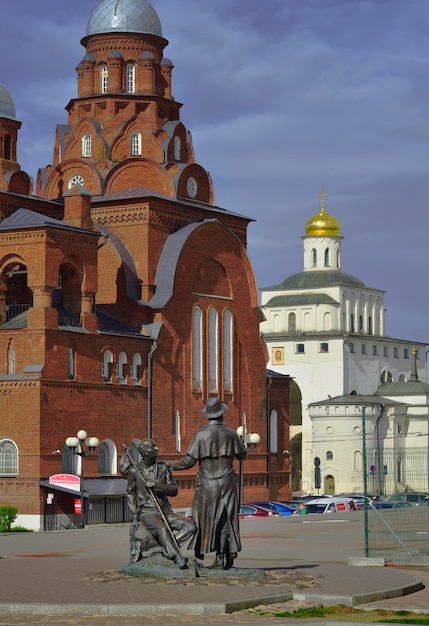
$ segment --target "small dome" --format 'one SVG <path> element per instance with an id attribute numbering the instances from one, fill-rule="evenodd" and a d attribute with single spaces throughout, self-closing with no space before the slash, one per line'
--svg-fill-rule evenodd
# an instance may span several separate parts
<path id="1" fill-rule="evenodd" d="M 14 101 L 9 91 L 4 85 L 0 84 L 0 117 L 3 117 L 11 119 L 16 119 L 16 110 Z"/>
<path id="2" fill-rule="evenodd" d="M 325 208 L 324 201 L 328 196 L 323 187 L 318 196 L 321 202 L 319 213 L 307 220 L 305 227 L 305 234 L 308 236 L 340 236 L 340 223 L 333 217 L 325 212 Z"/>
<path id="3" fill-rule="evenodd" d="M 161 66 L 169 66 L 174 67 L 174 65 L 170 58 L 164 57 L 161 61 Z"/>
<path id="4" fill-rule="evenodd" d="M 305 227 L 305 232 L 307 236 L 322 236 L 326 235 L 331 236 L 340 236 L 340 225 L 337 219 L 325 212 L 323 205 L 321 211 L 316 215 L 307 220 Z"/>
<path id="5" fill-rule="evenodd" d="M 102 0 L 91 13 L 87 27 L 87 36 L 96 34 L 118 32 L 132 32 L 162 36 L 162 28 L 158 15 L 152 6 L 145 0 Z"/>

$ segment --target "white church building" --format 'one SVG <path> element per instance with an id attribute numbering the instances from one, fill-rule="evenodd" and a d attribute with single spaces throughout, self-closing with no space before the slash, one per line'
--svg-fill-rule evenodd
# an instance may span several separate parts
<path id="1" fill-rule="evenodd" d="M 425 344 L 386 336 L 384 290 L 368 287 L 358 278 L 341 270 L 342 239 L 339 222 L 325 211 L 325 194 L 322 189 L 320 212 L 306 221 L 303 242 L 304 261 L 303 271 L 289 276 L 282 283 L 261 289 L 261 308 L 266 318 L 260 327 L 269 352 L 269 369 L 293 377 L 299 391 L 292 395 L 291 453 L 292 481 L 295 491 L 314 494 L 314 459 L 317 455 L 314 446 L 314 414 L 309 412 L 309 405 L 326 399 L 350 395 L 373 396 L 382 383 L 406 382 L 411 376 L 413 350 L 415 355 L 416 375 L 419 380 L 426 382 Z M 299 403 L 296 393 L 300 394 L 301 419 L 297 418 Z M 336 484 L 334 490 L 339 491 Z"/>

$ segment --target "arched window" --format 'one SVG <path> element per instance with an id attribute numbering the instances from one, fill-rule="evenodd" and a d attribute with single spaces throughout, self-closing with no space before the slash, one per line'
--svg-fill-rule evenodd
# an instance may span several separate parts
<path id="1" fill-rule="evenodd" d="M 174 157 L 175 161 L 180 161 L 181 159 L 181 141 L 180 137 L 176 136 L 174 138 Z"/>
<path id="2" fill-rule="evenodd" d="M 13 376 L 16 372 L 16 358 L 15 349 L 14 347 L 10 347 L 8 357 L 8 374 Z"/>
<path id="3" fill-rule="evenodd" d="M 210 308 L 209 312 L 208 321 L 209 357 L 209 392 L 212 393 L 217 392 L 218 388 L 218 311 L 214 308 Z"/>
<path id="4" fill-rule="evenodd" d="M 288 330 L 291 331 L 295 331 L 296 329 L 296 314 L 294 313 L 289 313 L 288 318 Z"/>
<path id="5" fill-rule="evenodd" d="M 103 379 L 107 382 L 108 382 L 110 377 L 109 372 L 109 363 L 113 363 L 113 355 L 111 351 L 109 350 L 105 350 L 103 354 L 103 361 L 101 364 L 101 375 Z"/>
<path id="6" fill-rule="evenodd" d="M 140 156 L 142 153 L 142 138 L 140 133 L 136 132 L 131 134 L 130 143 L 130 152 L 132 156 Z"/>
<path id="7" fill-rule="evenodd" d="M 102 65 L 100 69 L 101 89 L 101 93 L 105 94 L 106 92 L 107 94 L 108 86 L 108 67 L 106 64 Z"/>
<path id="8" fill-rule="evenodd" d="M 119 353 L 117 366 L 116 367 L 116 374 L 118 378 L 121 382 L 124 381 L 125 376 L 124 367 L 127 363 L 128 361 L 126 353 L 122 351 L 122 352 Z"/>
<path id="9" fill-rule="evenodd" d="M 100 445 L 98 451 L 98 470 L 99 474 L 104 475 L 112 475 L 117 473 L 117 465 L 116 463 L 117 457 L 115 444 L 110 440 L 104 440 Z"/>
<path id="10" fill-rule="evenodd" d="M 270 453 L 274 454 L 278 454 L 278 415 L 277 410 L 273 409 L 270 414 Z"/>
<path id="11" fill-rule="evenodd" d="M 136 352 L 133 356 L 133 362 L 130 369 L 130 375 L 134 382 L 136 383 L 139 379 L 139 368 L 142 364 L 142 359 L 140 354 Z"/>
<path id="12" fill-rule="evenodd" d="M 232 380 L 233 346 L 233 320 L 231 311 L 226 310 L 224 314 L 224 324 L 223 328 L 224 338 L 223 352 L 224 362 L 224 391 L 232 391 Z"/>
<path id="13" fill-rule="evenodd" d="M 62 472 L 64 473 L 78 475 L 80 474 L 81 462 L 81 457 L 75 453 L 81 451 L 80 444 L 75 450 L 71 449 L 64 443 L 62 451 Z"/>
<path id="14" fill-rule="evenodd" d="M 15 443 L 8 439 L 2 439 L 0 442 L 0 476 L 16 476 L 18 473 L 18 449 Z"/>
<path id="15" fill-rule="evenodd" d="M 92 149 L 92 138 L 90 134 L 85 134 L 82 138 L 82 157 L 91 157 Z"/>
<path id="16" fill-rule="evenodd" d="M 11 137 L 8 133 L 5 137 L 4 144 L 4 157 L 7 161 L 11 159 L 11 147 L 12 143 L 11 141 Z"/>
<path id="17" fill-rule="evenodd" d="M 330 263 L 329 247 L 325 249 L 324 258 L 324 263 L 325 267 L 329 267 Z"/>
<path id="18" fill-rule="evenodd" d="M 326 460 L 333 460 L 333 452 L 331 451 L 327 451 L 326 454 Z"/>
<path id="19" fill-rule="evenodd" d="M 68 376 L 69 380 L 74 380 L 75 378 L 75 351 L 74 347 L 69 347 L 68 350 Z"/>
<path id="20" fill-rule="evenodd" d="M 312 267 L 317 267 L 317 254 L 316 249 L 313 248 L 312 251 Z"/>
<path id="21" fill-rule="evenodd" d="M 193 311 L 193 390 L 202 390 L 202 315 L 202 311 L 200 307 L 196 306 Z"/>
<path id="22" fill-rule="evenodd" d="M 134 93 L 135 91 L 135 65 L 131 63 L 128 63 L 126 69 L 126 91 L 129 93 Z"/>
<path id="23" fill-rule="evenodd" d="M 362 453 L 359 451 L 355 451 L 354 454 L 354 471 L 362 471 Z"/>
<path id="24" fill-rule="evenodd" d="M 84 180 L 82 176 L 77 174 L 74 174 L 69 180 L 68 185 L 69 190 L 77 184 L 81 184 L 79 185 L 84 186 Z"/>

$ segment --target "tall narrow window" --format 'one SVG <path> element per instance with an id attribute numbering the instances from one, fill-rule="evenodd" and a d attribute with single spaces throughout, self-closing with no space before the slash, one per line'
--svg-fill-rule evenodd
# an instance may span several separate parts
<path id="1" fill-rule="evenodd" d="M 135 91 L 135 65 L 131 63 L 129 63 L 128 65 L 127 63 L 126 74 L 126 91 L 129 93 L 134 93 Z"/>
<path id="2" fill-rule="evenodd" d="M 373 334 L 372 317 L 369 317 L 368 320 L 368 334 L 372 335 Z"/>
<path id="3" fill-rule="evenodd" d="M 291 331 L 295 331 L 296 329 L 296 314 L 294 313 L 290 313 L 288 317 L 288 330 Z"/>
<path id="4" fill-rule="evenodd" d="M 317 267 L 317 254 L 316 249 L 313 248 L 312 251 L 312 267 Z"/>
<path id="5" fill-rule="evenodd" d="M 202 390 L 202 310 L 197 305 L 193 312 L 193 390 Z"/>
<path id="6" fill-rule="evenodd" d="M 105 350 L 103 354 L 103 361 L 101 365 L 101 377 L 107 382 L 108 382 L 110 377 L 109 370 L 109 364 L 114 362 L 113 361 L 113 355 L 111 351 L 109 350 Z"/>
<path id="7" fill-rule="evenodd" d="M 4 439 L 0 441 L 0 475 L 5 476 L 14 476 L 18 474 L 18 449 L 14 442 L 8 439 Z"/>
<path id="8" fill-rule="evenodd" d="M 64 443 L 61 456 L 62 464 L 62 472 L 68 474 L 73 474 L 78 475 L 79 471 L 79 464 L 78 462 L 80 459 L 79 455 L 74 453 L 74 451 L 72 450 Z"/>
<path id="9" fill-rule="evenodd" d="M 136 132 L 131 134 L 130 143 L 130 151 L 132 156 L 140 156 L 142 153 L 142 141 L 141 134 Z"/>
<path id="10" fill-rule="evenodd" d="M 16 372 L 16 358 L 15 351 L 14 347 L 10 347 L 8 357 L 8 374 L 13 376 Z"/>
<path id="11" fill-rule="evenodd" d="M 217 392 L 218 388 L 218 313 L 216 309 L 210 308 L 209 312 L 208 323 L 209 354 L 209 392 L 212 393 Z"/>
<path id="12" fill-rule="evenodd" d="M 106 92 L 107 94 L 108 86 L 108 66 L 106 65 L 102 65 L 100 69 L 101 87 L 101 93 L 105 94 Z"/>
<path id="13" fill-rule="evenodd" d="M 324 263 L 325 267 L 329 267 L 330 263 L 329 252 L 329 248 L 327 248 L 325 249 L 324 258 Z"/>
<path id="14" fill-rule="evenodd" d="M 224 391 L 232 391 L 232 374 L 233 352 L 233 320 L 231 311 L 226 310 L 224 314 L 224 344 L 223 348 L 224 364 Z"/>
<path id="15" fill-rule="evenodd" d="M 174 157 L 175 161 L 180 161 L 181 159 L 181 141 L 180 137 L 176 136 L 174 138 Z"/>
<path id="16" fill-rule="evenodd" d="M 139 368 L 142 364 L 142 359 L 140 354 L 136 352 L 133 356 L 133 362 L 131 366 L 130 367 L 130 375 L 134 382 L 137 382 L 139 379 Z"/>
<path id="17" fill-rule="evenodd" d="M 278 454 L 278 415 L 277 411 L 273 409 L 270 414 L 270 453 L 274 454 Z"/>
<path id="18" fill-rule="evenodd" d="M 363 328 L 363 317 L 361 314 L 359 317 L 359 325 L 358 329 L 359 333 L 362 333 L 364 329 Z"/>
<path id="19" fill-rule="evenodd" d="M 351 314 L 350 317 L 350 332 L 354 333 L 355 331 L 355 325 L 354 318 L 354 314 Z"/>
<path id="20" fill-rule="evenodd" d="M 109 439 L 102 441 L 99 447 L 98 452 L 98 470 L 99 474 L 104 475 L 111 475 L 116 474 L 117 469 L 116 465 L 116 461 L 117 457 L 115 444 Z"/>
<path id="21" fill-rule="evenodd" d="M 69 380 L 74 380 L 75 376 L 75 352 L 73 347 L 69 347 L 68 350 L 68 376 Z"/>
<path id="22" fill-rule="evenodd" d="M 125 370 L 125 365 L 126 367 L 128 361 L 126 353 L 122 351 L 120 353 L 118 357 L 118 361 L 116 374 L 120 381 L 124 381 L 126 373 Z"/>
<path id="23" fill-rule="evenodd" d="M 85 134 L 82 138 L 82 157 L 91 157 L 92 149 L 92 139 L 90 134 Z"/>

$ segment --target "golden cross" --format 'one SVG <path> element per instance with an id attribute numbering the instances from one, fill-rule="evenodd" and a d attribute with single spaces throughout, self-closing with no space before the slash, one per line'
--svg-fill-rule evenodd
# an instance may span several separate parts
<path id="1" fill-rule="evenodd" d="M 326 197 L 327 199 L 329 194 L 326 193 L 324 189 L 324 188 L 323 184 L 322 187 L 321 191 L 317 196 L 321 202 L 320 204 L 321 210 L 321 212 L 324 212 L 325 204 L 325 202 L 324 201 Z"/>

